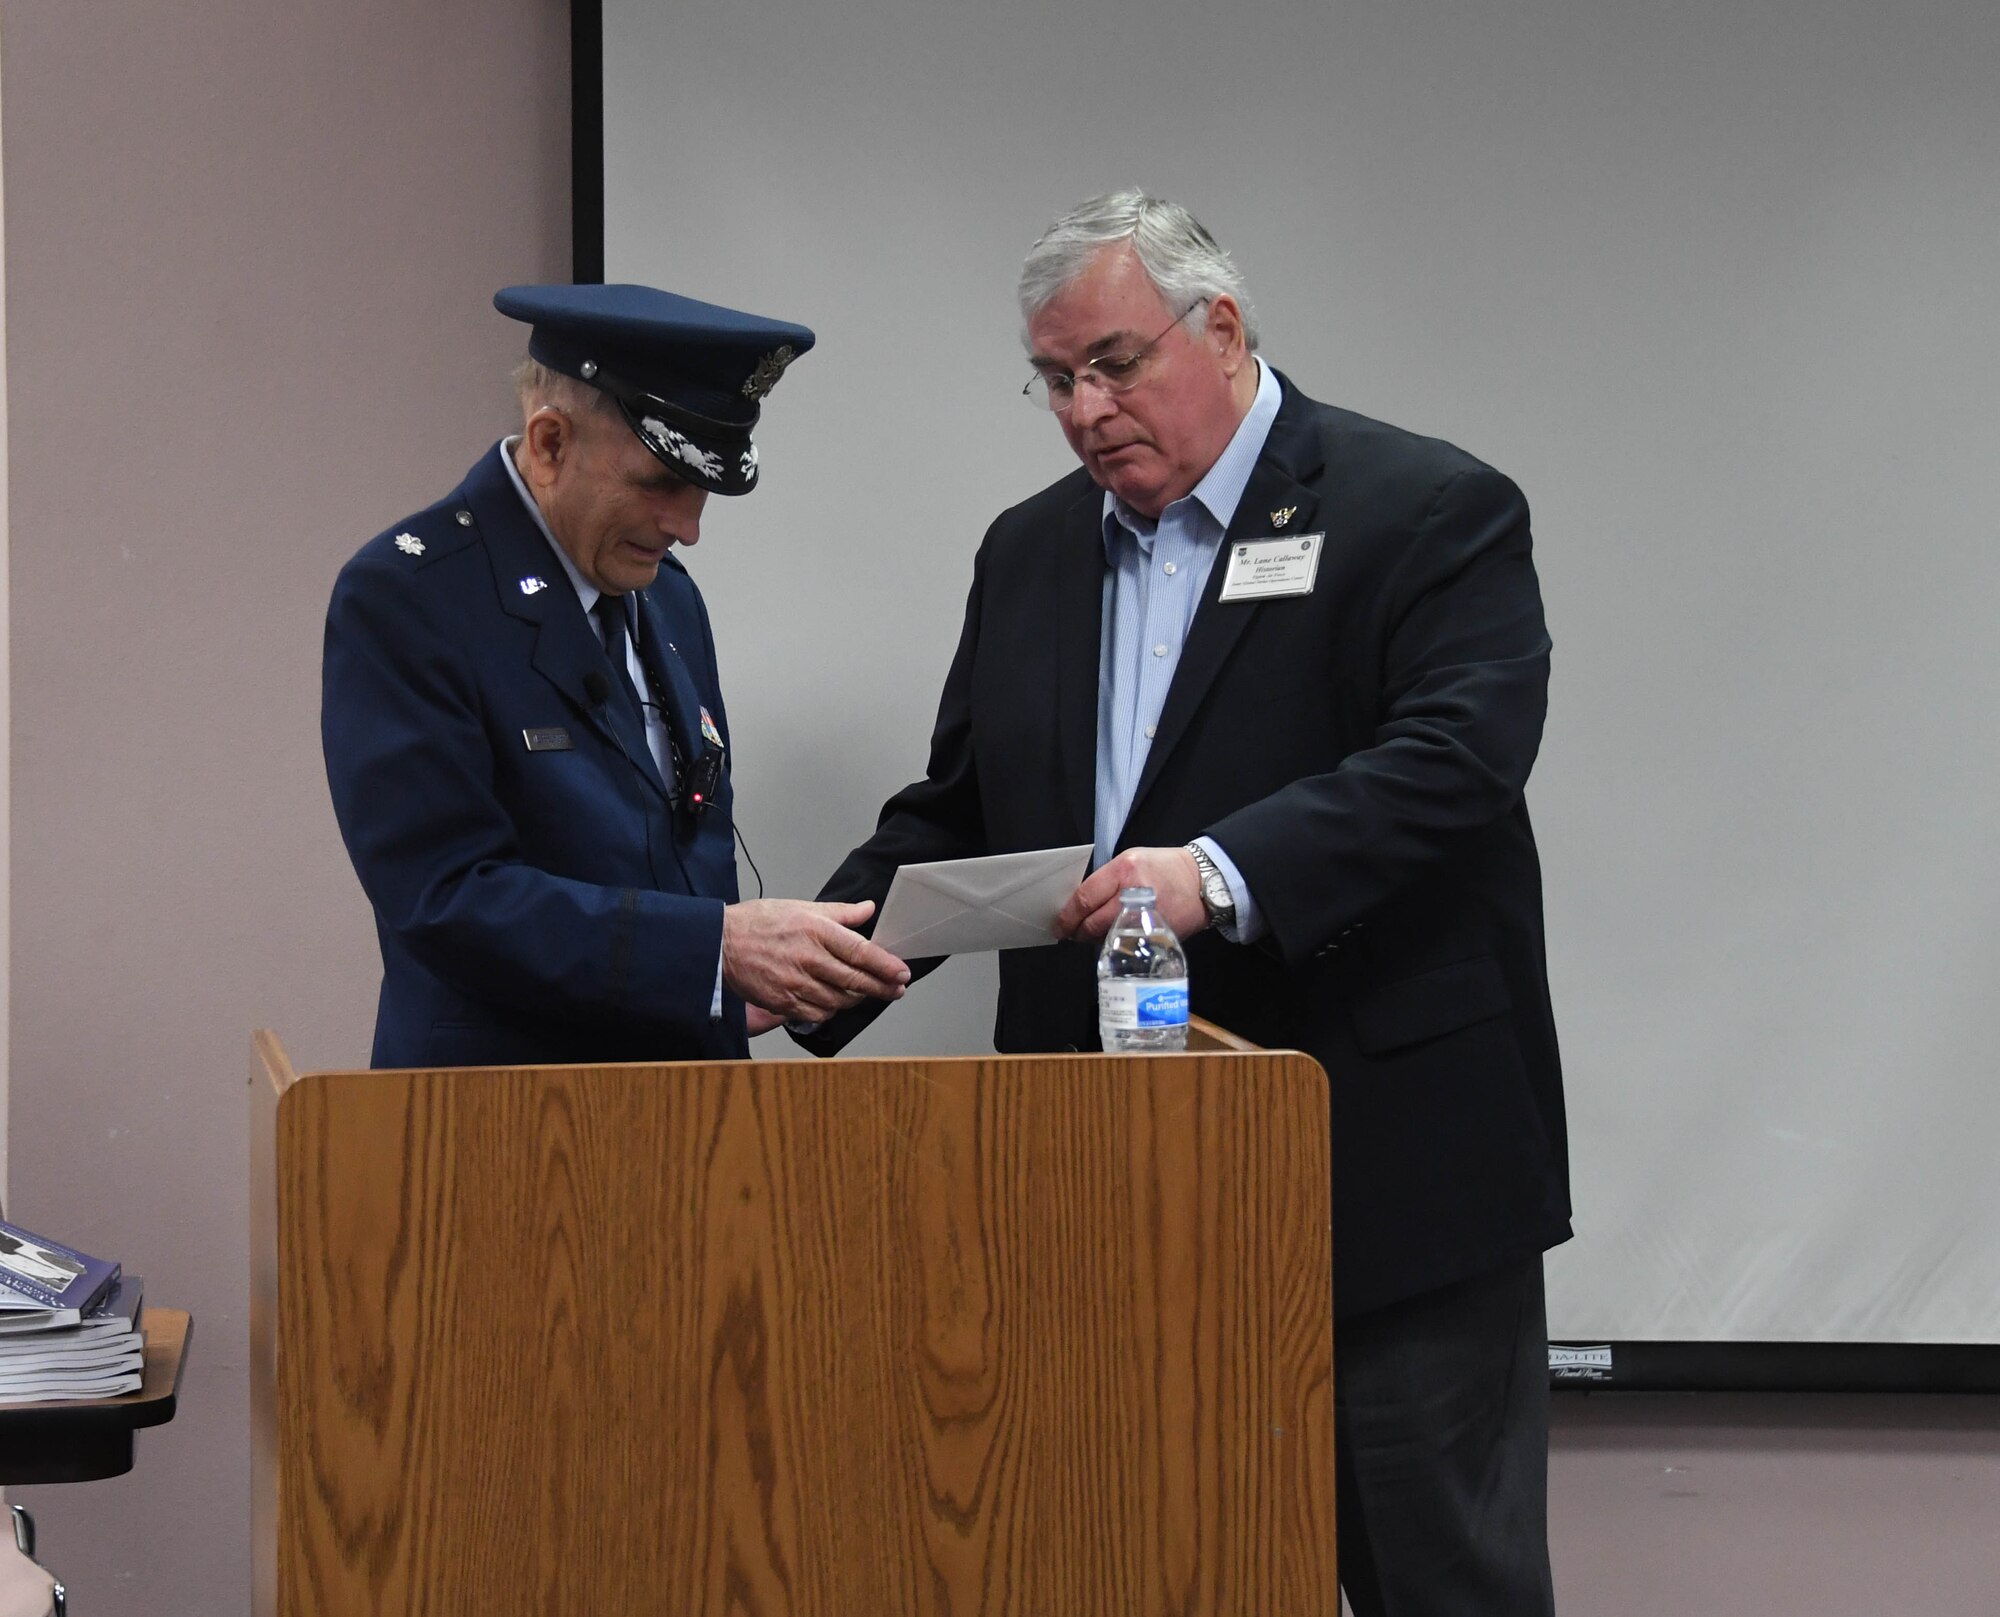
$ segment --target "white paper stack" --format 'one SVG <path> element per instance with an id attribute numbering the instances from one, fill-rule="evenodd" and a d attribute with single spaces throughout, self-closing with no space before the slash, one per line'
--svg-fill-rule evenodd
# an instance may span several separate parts
<path id="1" fill-rule="evenodd" d="M 13 1330 L 0 1335 L 0 1402 L 30 1402 L 111 1397 L 138 1390 L 142 1382 L 144 1343 L 140 1322 L 142 1283 L 137 1276 L 121 1277 L 102 1304 L 78 1323 L 38 1330 Z"/>

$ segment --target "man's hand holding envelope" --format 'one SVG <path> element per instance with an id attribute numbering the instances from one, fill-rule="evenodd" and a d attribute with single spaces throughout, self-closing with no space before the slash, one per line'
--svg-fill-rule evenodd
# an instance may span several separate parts
<path id="1" fill-rule="evenodd" d="M 896 871 L 871 939 L 874 945 L 903 960 L 1045 945 L 1071 934 L 1058 928 L 1057 917 L 1078 890 L 1092 851 L 1091 844 L 1003 855 L 904 865 Z M 783 1018 L 752 1005 L 747 1012 L 749 1032 L 754 1037 L 783 1024 Z M 816 1023 L 808 1013 L 790 1025 L 807 1030 Z"/>

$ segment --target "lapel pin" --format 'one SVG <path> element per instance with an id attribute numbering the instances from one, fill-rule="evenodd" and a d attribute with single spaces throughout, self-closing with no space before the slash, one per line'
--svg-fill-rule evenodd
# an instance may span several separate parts
<path id="1" fill-rule="evenodd" d="M 538 576 L 531 575 L 523 578 L 519 581 L 519 587 L 524 596 L 531 596 L 547 588 L 545 581 Z"/>
<path id="2" fill-rule="evenodd" d="M 1298 509 L 1295 505 L 1274 510 L 1271 514 L 1273 527 L 1280 530 L 1286 527 Z"/>
<path id="3" fill-rule="evenodd" d="M 423 555 L 425 547 L 420 538 L 408 532 L 402 532 L 397 535 L 394 542 L 396 547 L 405 554 L 415 557 Z"/>

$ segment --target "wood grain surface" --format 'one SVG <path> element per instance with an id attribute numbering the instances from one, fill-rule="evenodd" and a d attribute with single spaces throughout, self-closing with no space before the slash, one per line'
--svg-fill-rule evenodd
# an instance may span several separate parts
<path id="1" fill-rule="evenodd" d="M 757 1617 L 1335 1613 L 1327 1107 L 1323 1073 L 1302 1055 L 1264 1053 L 307 1075 L 278 1103 L 277 1608 L 288 1615 L 666 1612 Z"/>
<path id="2" fill-rule="evenodd" d="M 259 1028 L 252 1035 L 248 1083 L 250 1263 L 252 1617 L 275 1617 L 278 1607 L 276 1563 L 279 1528 L 277 1464 L 278 1430 L 276 1395 L 278 1267 L 277 1248 L 277 1120 L 280 1100 L 297 1075 L 275 1032 Z"/>

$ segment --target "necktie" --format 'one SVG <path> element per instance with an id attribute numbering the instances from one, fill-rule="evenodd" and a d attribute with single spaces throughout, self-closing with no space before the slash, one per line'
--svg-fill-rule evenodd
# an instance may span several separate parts
<path id="1" fill-rule="evenodd" d="M 628 615 L 625 595 L 600 594 L 592 610 L 598 620 L 605 651 L 610 662 L 617 689 L 623 691 L 635 709 L 640 707 L 640 700 L 631 680 L 628 662 Z"/>
<path id="2" fill-rule="evenodd" d="M 642 699 L 632 685 L 627 654 L 627 638 L 632 625 L 628 596 L 601 594 L 592 609 L 601 626 L 606 653 L 611 662 L 619 686 L 639 709 L 643 720 L 649 705 L 656 713 L 667 743 L 667 757 L 654 756 L 672 795 L 678 792 L 680 782 L 686 778 L 686 763 L 673 725 L 670 701 L 649 660 L 642 653 L 640 660 L 651 701 Z"/>

